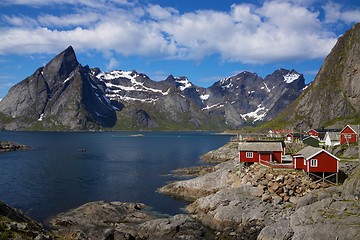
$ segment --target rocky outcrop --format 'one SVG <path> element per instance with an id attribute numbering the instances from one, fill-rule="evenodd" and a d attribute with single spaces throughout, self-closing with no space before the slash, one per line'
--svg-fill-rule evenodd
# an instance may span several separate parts
<path id="1" fill-rule="evenodd" d="M 214 229 L 223 237 L 227 237 L 231 239 L 256 239 L 259 233 L 263 227 L 270 224 L 280 218 L 288 215 L 293 210 L 289 208 L 284 209 L 279 207 L 275 207 L 271 204 L 263 201 L 257 197 L 249 195 L 248 193 L 238 188 L 233 189 L 224 189 L 206 197 L 200 198 L 186 208 L 193 217 L 202 223 Z"/>
<path id="2" fill-rule="evenodd" d="M 238 144 L 234 142 L 230 142 L 226 144 L 217 149 L 211 151 L 204 154 L 200 157 L 201 161 L 209 163 L 220 163 L 235 159 L 238 154 Z"/>
<path id="3" fill-rule="evenodd" d="M 186 208 L 193 218 L 198 220 L 205 225 L 215 229 L 221 236 L 233 239 L 256 239 L 264 227 L 271 225 L 281 219 L 288 219 L 295 210 L 299 201 L 310 192 L 315 189 L 321 188 L 322 189 L 327 188 L 332 185 L 324 183 L 316 184 L 312 184 L 309 178 L 304 173 L 295 171 L 273 170 L 262 166 L 258 164 L 255 164 L 250 167 L 239 166 L 231 171 L 227 169 L 221 169 L 229 173 L 228 178 L 232 180 L 223 185 L 218 192 L 197 199 Z M 269 228 L 270 233 L 279 231 L 285 236 L 292 236 L 292 230 L 284 227 L 287 224 L 278 229 Z M 209 180 L 205 181 L 209 184 Z M 269 235 L 268 239 L 272 239 Z"/>
<path id="4" fill-rule="evenodd" d="M 31 148 L 28 146 L 16 143 L 5 141 L 0 141 L 0 153 L 3 152 L 15 151 L 20 150 L 28 150 Z"/>
<path id="5" fill-rule="evenodd" d="M 4 203 L 0 201 L 0 239 L 32 239 L 39 240 L 54 239 L 52 234 L 46 232 L 40 224 L 32 220 L 21 212 L 15 209 L 10 207 Z"/>
<path id="6" fill-rule="evenodd" d="M 181 214 L 170 217 L 160 217 L 150 213 L 149 209 L 145 205 L 138 203 L 108 202 L 100 201 L 102 202 L 93 202 L 83 205 L 76 209 L 58 215 L 50 220 L 51 226 L 55 229 L 54 232 L 60 237 L 64 239 L 117 239 L 121 240 L 130 239 L 140 240 L 149 239 L 161 239 L 165 240 L 169 239 L 207 239 L 212 238 L 212 232 L 202 226 L 187 215 Z"/>
<path id="7" fill-rule="evenodd" d="M 304 196 L 308 192 L 314 189 L 330 187 L 328 183 L 322 183 L 312 184 L 310 179 L 302 172 L 294 171 L 275 170 L 256 164 L 246 167 L 236 161 L 232 160 L 216 166 L 213 172 L 193 179 L 173 182 L 159 189 L 159 191 L 165 194 L 190 200 L 193 200 L 213 194 L 223 189 L 239 189 L 248 195 L 259 197 L 262 201 L 272 203 L 276 205 L 284 203 L 291 203 L 295 205 L 300 197 Z"/>
<path id="8" fill-rule="evenodd" d="M 265 227 L 260 233 L 258 239 L 264 240 L 269 239 L 346 239 L 358 239 L 360 235 L 360 228 L 358 227 L 360 223 L 360 199 L 360 167 L 357 168 L 344 183 L 342 186 L 314 191 L 299 200 L 296 211 L 290 216 L 278 222 Z M 281 231 L 274 231 L 274 229 L 281 229 Z"/>
<path id="9" fill-rule="evenodd" d="M 233 183 L 233 179 L 231 177 L 231 171 L 237 168 L 238 164 L 234 161 L 230 161 L 223 163 L 216 166 L 215 171 L 199 177 L 193 179 L 173 182 L 159 189 L 159 192 L 166 194 L 171 196 L 178 197 L 191 201 L 196 199 L 202 197 L 212 194 L 227 186 L 231 185 Z"/>

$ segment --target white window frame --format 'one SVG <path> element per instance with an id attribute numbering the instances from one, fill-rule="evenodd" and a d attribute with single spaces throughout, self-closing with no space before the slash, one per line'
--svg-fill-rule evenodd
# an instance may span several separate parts
<path id="1" fill-rule="evenodd" d="M 318 160 L 316 159 L 311 159 L 310 162 L 310 167 L 318 167 Z"/>
<path id="2" fill-rule="evenodd" d="M 246 158 L 253 158 L 253 152 L 246 152 Z"/>

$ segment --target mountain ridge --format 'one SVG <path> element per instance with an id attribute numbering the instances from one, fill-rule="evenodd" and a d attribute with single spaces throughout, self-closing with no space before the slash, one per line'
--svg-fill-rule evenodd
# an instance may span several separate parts
<path id="1" fill-rule="evenodd" d="M 178 130 L 239 128 L 245 124 L 251 124 L 255 122 L 270 119 L 296 98 L 305 86 L 304 76 L 294 70 L 279 69 L 263 79 L 255 73 L 245 71 L 218 81 L 211 86 L 207 88 L 197 86 L 191 82 L 185 76 L 177 77 L 170 75 L 163 81 L 153 81 L 145 74 L 132 71 L 115 70 L 103 73 L 99 68 L 90 68 L 79 63 L 73 48 L 69 46 L 43 67 L 38 68 L 33 74 L 12 87 L 0 103 L 0 128 L 8 130 L 17 130 L 21 129 L 36 130 L 56 129 L 61 130 L 98 130 L 103 129 L 126 130 L 153 129 L 174 129 Z"/>

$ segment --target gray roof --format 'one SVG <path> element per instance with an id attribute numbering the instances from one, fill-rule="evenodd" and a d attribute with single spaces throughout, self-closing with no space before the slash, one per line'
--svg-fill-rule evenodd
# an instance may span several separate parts
<path id="1" fill-rule="evenodd" d="M 359 125 L 347 125 L 350 127 L 357 133 L 360 133 L 359 128 L 360 128 Z"/>
<path id="2" fill-rule="evenodd" d="M 334 158 L 338 161 L 341 160 L 332 154 L 321 148 L 311 147 L 313 146 L 308 146 L 306 147 L 294 155 L 301 155 L 307 160 L 308 160 L 314 156 L 323 151 Z"/>
<path id="3" fill-rule="evenodd" d="M 294 155 L 301 155 L 306 159 L 310 157 L 323 150 L 322 148 L 318 148 L 310 146 L 308 146 L 306 147 Z"/>
<path id="4" fill-rule="evenodd" d="M 241 142 L 243 143 L 239 143 L 239 151 L 256 151 L 261 152 L 278 151 L 282 151 L 282 144 L 279 142 Z"/>

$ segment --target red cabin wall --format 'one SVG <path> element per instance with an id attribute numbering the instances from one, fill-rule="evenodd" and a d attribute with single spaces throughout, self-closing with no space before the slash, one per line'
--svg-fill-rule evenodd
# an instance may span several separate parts
<path id="1" fill-rule="evenodd" d="M 281 163 L 282 161 L 282 152 L 280 151 L 274 151 L 273 154 L 273 159 L 271 160 L 276 161 Z"/>
<path id="2" fill-rule="evenodd" d="M 247 158 L 246 156 L 246 152 L 251 152 L 249 151 L 240 151 L 239 155 L 240 161 L 241 162 L 259 162 L 259 156 L 257 152 L 253 152 L 253 158 Z"/>
<path id="3" fill-rule="evenodd" d="M 260 158 L 261 160 L 269 162 L 272 161 L 271 153 L 265 152 L 267 153 L 262 152 L 264 153 L 258 153 L 260 154 Z"/>
<path id="4" fill-rule="evenodd" d="M 302 157 L 294 157 L 293 160 L 293 165 L 295 169 L 304 169 L 304 158 Z"/>
<path id="5" fill-rule="evenodd" d="M 350 143 L 356 143 L 358 141 L 357 136 L 357 134 L 348 126 L 344 128 L 341 133 L 340 138 L 340 142 L 341 146 L 343 144 L 347 144 L 347 142 L 345 136 L 346 135 L 351 135 L 351 138 L 347 141 Z"/>
<path id="6" fill-rule="evenodd" d="M 337 172 L 338 170 L 338 160 L 333 157 L 325 152 L 321 152 L 321 153 L 313 157 L 312 159 L 317 159 L 318 161 L 317 167 L 311 167 L 310 164 L 311 160 L 307 160 L 306 163 L 307 165 L 305 171 L 310 172 Z"/>

